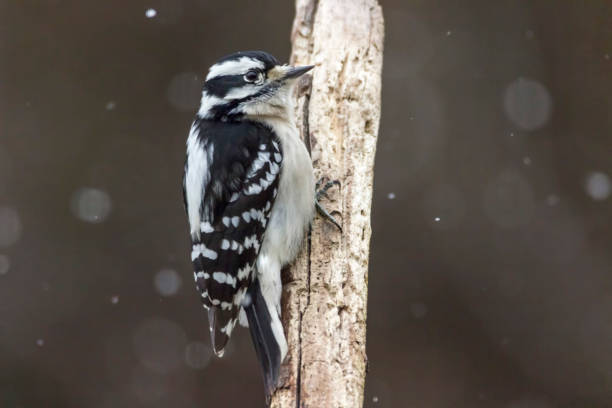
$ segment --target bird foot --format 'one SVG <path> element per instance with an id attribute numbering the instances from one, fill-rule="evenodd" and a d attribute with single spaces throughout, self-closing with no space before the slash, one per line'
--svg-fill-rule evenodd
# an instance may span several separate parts
<path id="1" fill-rule="evenodd" d="M 342 228 L 336 219 L 323 207 L 319 201 L 321 197 L 325 197 L 329 199 L 327 192 L 329 189 L 335 185 L 340 186 L 340 182 L 337 180 L 329 181 L 320 189 L 322 182 L 323 184 L 323 179 L 320 179 L 316 184 L 315 204 L 317 211 L 322 217 L 326 219 L 333 224 L 342 232 Z"/>

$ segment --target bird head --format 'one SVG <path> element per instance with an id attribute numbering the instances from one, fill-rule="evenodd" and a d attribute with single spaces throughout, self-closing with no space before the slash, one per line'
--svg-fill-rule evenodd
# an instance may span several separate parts
<path id="1" fill-rule="evenodd" d="M 301 66 L 297 67 L 280 64 L 276 58 L 264 51 L 247 51 L 236 53 L 223 57 L 213 65 L 209 69 L 203 89 L 201 104 L 198 114 L 201 118 L 226 121 L 242 118 L 275 117 L 290 117 L 292 107 L 291 92 L 296 79 L 313 68 L 313 66 Z"/>

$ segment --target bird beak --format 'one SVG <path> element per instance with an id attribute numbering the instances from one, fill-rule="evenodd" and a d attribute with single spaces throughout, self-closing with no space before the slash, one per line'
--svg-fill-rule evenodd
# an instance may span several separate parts
<path id="1" fill-rule="evenodd" d="M 299 77 L 314 68 L 314 65 L 310 65 L 306 66 L 290 67 L 285 73 L 283 79 L 290 79 Z"/>

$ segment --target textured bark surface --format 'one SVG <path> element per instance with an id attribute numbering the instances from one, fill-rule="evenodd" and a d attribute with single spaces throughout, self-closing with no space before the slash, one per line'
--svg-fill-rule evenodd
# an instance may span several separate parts
<path id="1" fill-rule="evenodd" d="M 289 344 L 289 353 L 281 372 L 281 383 L 271 400 L 271 407 L 337 408 L 335 407 L 362 407 L 367 359 L 365 352 L 368 256 L 371 231 L 370 218 L 374 158 L 380 113 L 381 76 L 383 44 L 383 18 L 381 9 L 376 0 L 297 0 L 292 36 L 293 49 L 291 61 L 296 65 L 316 64 L 312 76 L 305 77 L 297 88 L 298 98 L 296 113 L 303 138 L 311 151 L 317 179 L 338 180 L 341 184 L 329 190 L 329 197 L 321 202 L 343 226 L 342 234 L 330 223 L 318 216 L 314 221 L 310 238 L 296 262 L 284 275 L 286 286 L 283 295 L 283 320 Z"/>

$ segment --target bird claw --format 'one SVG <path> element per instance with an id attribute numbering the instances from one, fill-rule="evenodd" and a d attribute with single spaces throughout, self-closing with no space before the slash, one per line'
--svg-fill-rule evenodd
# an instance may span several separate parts
<path id="1" fill-rule="evenodd" d="M 319 201 L 321 197 L 325 197 L 329 199 L 327 192 L 332 186 L 336 185 L 340 186 L 340 182 L 337 180 L 328 181 L 321 189 L 320 187 L 324 179 L 320 179 L 316 184 L 315 204 L 317 211 L 321 216 L 329 221 L 333 224 L 342 232 L 342 227 L 334 217 L 321 205 Z"/>

